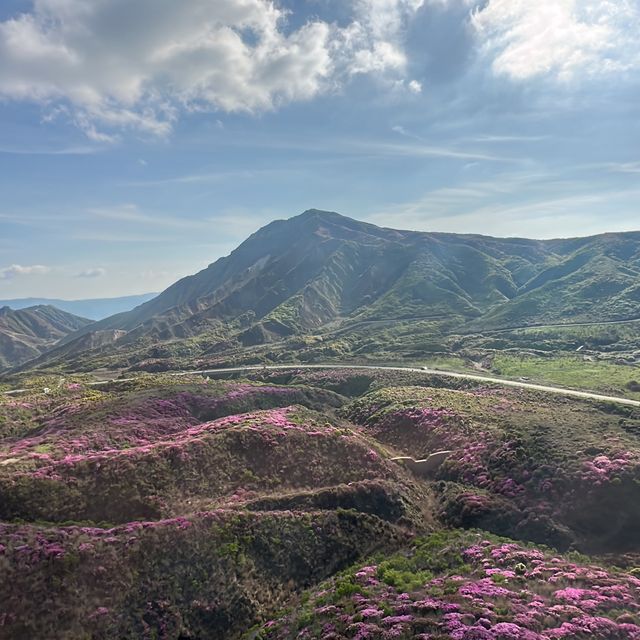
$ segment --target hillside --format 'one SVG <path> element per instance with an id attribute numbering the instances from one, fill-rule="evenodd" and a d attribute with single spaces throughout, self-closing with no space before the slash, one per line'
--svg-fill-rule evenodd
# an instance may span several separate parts
<path id="1" fill-rule="evenodd" d="M 317 335 L 337 330 L 347 333 L 356 325 L 424 321 L 442 322 L 442 334 L 467 333 L 548 323 L 572 323 L 626 320 L 640 318 L 640 232 L 612 234 L 580 239 L 540 241 L 438 233 L 423 233 L 380 228 L 333 213 L 312 210 L 288 220 L 275 221 L 253 234 L 228 256 L 220 259 L 199 273 L 180 280 L 153 299 L 131 311 L 108 318 L 67 337 L 68 342 L 89 331 L 127 331 L 111 346 L 73 361 L 73 366 L 83 366 L 82 359 L 93 364 L 129 366 L 150 358 L 168 360 L 178 353 L 189 354 L 190 360 L 211 354 L 236 353 L 247 347 L 280 343 L 291 337 Z M 167 349 L 155 346 L 160 342 L 169 345 Z"/>
<path id="2" fill-rule="evenodd" d="M 0 566 L 5 580 L 0 580 L 0 635 L 17 639 L 86 637 L 233 638 L 301 590 L 377 550 L 393 550 L 409 539 L 408 528 L 429 529 L 434 519 L 428 510 L 429 492 L 402 469 L 374 451 L 375 443 L 337 419 L 334 413 L 344 400 L 332 392 L 306 387 L 208 382 L 194 378 L 177 385 L 159 379 L 154 383 L 121 383 L 95 391 L 72 382 L 45 396 L 39 389 L 18 399 L 0 398 Z M 293 509 L 277 503 L 295 498 L 307 503 Z M 54 592 L 47 589 L 53 583 L 60 585 Z"/>
<path id="3" fill-rule="evenodd" d="M 0 368 L 15 366 L 38 356 L 62 338 L 83 327 L 89 325 L 91 321 L 65 312 L 51 306 L 36 306 L 19 310 L 13 310 L 7 306 L 0 308 Z"/>
<path id="4" fill-rule="evenodd" d="M 638 577 L 640 504 L 640 413 L 632 409 L 460 381 L 446 381 L 427 375 L 345 370 L 256 372 L 253 380 L 139 375 L 96 388 L 70 378 L 43 395 L 41 378 L 26 382 L 27 392 L 18 397 L 0 396 L 0 570 L 0 636 L 17 640 L 78 638 L 249 639 L 329 638 L 502 640 L 613 639 L 640 638 Z M 412 471 L 397 455 L 426 456 L 445 447 L 451 452 L 428 472 Z"/>

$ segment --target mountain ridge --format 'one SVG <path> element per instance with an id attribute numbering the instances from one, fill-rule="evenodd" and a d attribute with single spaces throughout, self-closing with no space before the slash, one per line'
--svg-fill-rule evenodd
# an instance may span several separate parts
<path id="1" fill-rule="evenodd" d="M 293 336 L 317 333 L 330 324 L 342 321 L 392 321 L 429 315 L 449 317 L 451 327 L 479 330 L 562 321 L 624 320 L 640 316 L 640 232 L 609 233 L 591 237 L 548 240 L 409 231 L 380 227 L 333 213 L 313 209 L 286 220 L 274 220 L 251 235 L 232 252 L 197 273 L 181 279 L 154 298 L 129 311 L 84 327 L 61 340 L 62 345 L 94 332 L 116 336 L 111 346 L 99 340 L 101 350 L 135 349 L 160 343 L 175 343 L 208 336 L 205 352 L 223 351 L 228 343 L 243 347 L 280 341 Z"/>
<path id="2" fill-rule="evenodd" d="M 39 356 L 63 337 L 91 323 L 88 319 L 79 317 L 60 310 L 50 305 L 39 305 L 15 311 L 6 305 L 0 308 L 0 368 L 20 364 Z"/>
<path id="3" fill-rule="evenodd" d="M 96 321 L 120 312 L 128 311 L 157 295 L 157 293 L 142 294 L 104 298 L 68 300 L 53 298 L 38 298 L 34 297 L 0 300 L 0 307 L 7 306 L 14 310 L 19 310 L 35 306 L 49 305 L 71 314 Z"/>

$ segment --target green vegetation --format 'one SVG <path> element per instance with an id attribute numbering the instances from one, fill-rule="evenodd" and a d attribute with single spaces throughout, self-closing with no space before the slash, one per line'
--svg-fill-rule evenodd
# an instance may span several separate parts
<path id="1" fill-rule="evenodd" d="M 525 377 L 534 382 L 550 383 L 565 387 L 591 390 L 616 395 L 621 395 L 640 400 L 640 367 L 595 360 L 583 356 L 549 357 L 536 357 L 525 355 L 518 356 L 509 354 L 499 353 L 493 358 L 492 373 L 511 378 Z"/>
<path id="2" fill-rule="evenodd" d="M 614 568 L 594 566 L 587 558 L 560 557 L 550 550 L 522 545 L 480 532 L 451 532 L 418 539 L 409 547 L 390 557 L 376 556 L 305 592 L 301 605 L 253 630 L 245 638 L 264 640 L 365 638 L 375 640 L 395 639 L 404 640 L 550 640 L 556 638 L 602 640 L 637 640 L 640 636 L 640 583 L 631 575 Z M 395 564 L 402 567 L 408 579 L 398 582 L 381 580 Z"/>

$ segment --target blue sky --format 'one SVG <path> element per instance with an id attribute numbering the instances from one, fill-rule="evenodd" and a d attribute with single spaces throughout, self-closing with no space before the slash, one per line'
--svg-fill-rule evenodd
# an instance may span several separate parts
<path id="1" fill-rule="evenodd" d="M 546 238 L 640 229 L 640 0 L 291 0 L 274 3 L 256 0 L 3 0 L 0 12 L 0 298 L 43 296 L 73 298 L 123 295 L 158 290 L 228 253 L 251 232 L 273 219 L 289 217 L 309 208 L 324 208 L 389 227 Z"/>

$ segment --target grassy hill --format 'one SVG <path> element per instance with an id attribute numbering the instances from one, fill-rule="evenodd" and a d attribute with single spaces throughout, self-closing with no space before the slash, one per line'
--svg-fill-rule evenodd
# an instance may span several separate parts
<path id="1" fill-rule="evenodd" d="M 586 558 L 560 557 L 549 550 L 532 548 L 484 534 L 456 532 L 446 535 L 436 534 L 416 541 L 400 554 L 374 556 L 365 564 L 357 565 L 305 593 L 302 603 L 289 614 L 264 624 L 246 637 L 262 640 L 284 640 L 295 637 L 314 639 L 368 638 L 375 639 L 396 638 L 402 640 L 551 640 L 560 638 L 602 640 L 632 640 L 640 638 L 638 619 L 640 583 L 636 577 L 619 570 L 594 565 Z"/>

